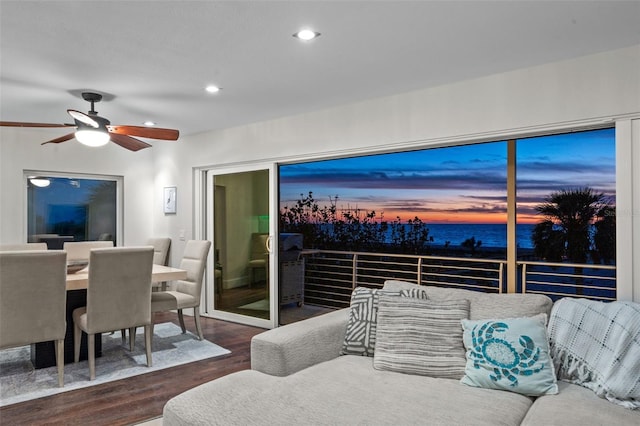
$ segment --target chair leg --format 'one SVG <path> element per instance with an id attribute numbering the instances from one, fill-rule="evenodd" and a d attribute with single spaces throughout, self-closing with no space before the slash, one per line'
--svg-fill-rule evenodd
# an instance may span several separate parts
<path id="1" fill-rule="evenodd" d="M 186 333 L 186 329 L 184 321 L 183 312 L 183 310 L 182 309 L 178 309 L 178 315 L 180 324 L 182 331 L 183 335 L 184 334 Z"/>
<path id="2" fill-rule="evenodd" d="M 152 325 L 145 325 L 144 327 L 145 347 L 146 351 L 147 365 L 148 367 L 152 367 L 152 352 L 151 354 L 152 342 L 151 336 L 152 334 Z"/>
<path id="3" fill-rule="evenodd" d="M 123 346 L 126 342 L 126 329 L 121 329 L 121 340 Z"/>
<path id="4" fill-rule="evenodd" d="M 90 380 L 95 380 L 95 334 L 88 334 L 88 358 L 90 374 Z"/>
<path id="5" fill-rule="evenodd" d="M 136 334 L 136 327 L 131 327 L 129 330 L 129 341 L 130 351 L 134 351 L 135 340 Z"/>
<path id="6" fill-rule="evenodd" d="M 59 387 L 64 387 L 64 339 L 60 340 L 55 340 L 54 345 L 55 345 L 56 355 L 55 353 L 58 376 L 58 383 Z"/>
<path id="7" fill-rule="evenodd" d="M 199 307 L 194 307 L 194 319 L 199 340 L 203 340 L 203 335 L 201 327 L 200 316 L 199 311 Z"/>
<path id="8" fill-rule="evenodd" d="M 81 339 L 82 335 L 82 331 L 74 322 L 74 361 L 75 363 L 79 362 L 80 354 Z"/>
<path id="9" fill-rule="evenodd" d="M 151 313 L 151 321 L 150 328 L 151 340 L 153 337 L 154 328 L 155 318 L 156 313 Z"/>

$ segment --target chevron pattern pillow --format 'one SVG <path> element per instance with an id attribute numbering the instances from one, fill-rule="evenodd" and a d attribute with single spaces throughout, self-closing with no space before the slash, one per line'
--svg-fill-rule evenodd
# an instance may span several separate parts
<path id="1" fill-rule="evenodd" d="M 427 299 L 427 291 L 417 286 L 417 288 L 409 290 L 392 291 L 359 287 L 352 292 L 349 316 L 347 328 L 341 352 L 341 355 L 357 355 L 373 357 L 375 348 L 378 308 L 380 295 L 411 297 Z"/>

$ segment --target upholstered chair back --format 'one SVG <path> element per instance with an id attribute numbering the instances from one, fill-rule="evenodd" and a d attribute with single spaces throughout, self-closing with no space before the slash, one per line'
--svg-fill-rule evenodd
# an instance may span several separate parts
<path id="1" fill-rule="evenodd" d="M 154 247 L 154 256 L 153 263 L 155 264 L 168 266 L 169 254 L 171 243 L 171 238 L 150 238 L 146 244 L 150 245 Z"/>
<path id="2" fill-rule="evenodd" d="M 119 247 L 95 249 L 90 251 L 89 272 L 89 282 L 87 291 L 86 332 L 92 334 L 150 324 L 151 320 L 151 283 L 153 259 L 153 246 L 144 246 L 142 247 Z"/>
<path id="3" fill-rule="evenodd" d="M 67 252 L 67 261 L 89 260 L 90 256 L 89 256 L 91 249 L 98 248 L 102 248 L 113 247 L 113 241 L 84 241 L 80 242 L 65 242 L 63 246 L 63 250 Z"/>
<path id="4" fill-rule="evenodd" d="M 27 251 L 0 251 L 0 348 L 14 347 L 39 342 L 64 339 L 66 328 L 66 253 L 62 251 L 31 250 Z"/>
<path id="5" fill-rule="evenodd" d="M 206 265 L 206 260 L 211 246 L 211 242 L 206 240 L 189 240 L 186 244 L 182 260 L 179 268 L 187 271 L 187 276 L 186 280 L 181 280 L 176 282 L 176 291 L 188 294 L 197 300 L 198 307 L 200 298 L 204 272 Z"/>
<path id="6" fill-rule="evenodd" d="M 42 242 L 34 243 L 12 244 L 6 244 L 0 245 L 0 251 L 13 251 L 36 250 L 48 250 L 47 244 Z"/>

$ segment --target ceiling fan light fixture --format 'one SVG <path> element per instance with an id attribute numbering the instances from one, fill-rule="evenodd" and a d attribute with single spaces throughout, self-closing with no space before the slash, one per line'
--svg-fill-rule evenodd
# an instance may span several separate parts
<path id="1" fill-rule="evenodd" d="M 100 130 L 83 129 L 75 132 L 75 138 L 81 143 L 87 146 L 94 147 L 98 147 L 106 145 L 110 141 L 110 137 L 108 133 Z"/>

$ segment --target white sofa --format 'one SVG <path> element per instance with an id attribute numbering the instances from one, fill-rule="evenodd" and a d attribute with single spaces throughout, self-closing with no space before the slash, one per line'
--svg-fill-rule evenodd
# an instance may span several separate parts
<path id="1" fill-rule="evenodd" d="M 640 412 L 622 407 L 599 397 L 592 391 L 577 385 L 558 381 L 559 393 L 535 398 L 518 393 L 463 385 L 459 380 L 383 371 L 374 368 L 372 356 L 341 355 L 350 309 L 343 309 L 262 333 L 253 338 L 251 347 L 252 369 L 235 373 L 199 386 L 173 398 L 164 406 L 163 421 L 165 425 L 275 425 L 294 424 L 317 425 L 530 425 L 640 425 Z M 489 294 L 456 289 L 425 287 L 430 300 L 451 300 L 466 299 L 470 301 L 469 319 L 508 318 L 550 313 L 553 303 L 547 296 L 528 294 Z M 393 289 L 395 284 L 388 282 L 384 288 Z"/>

